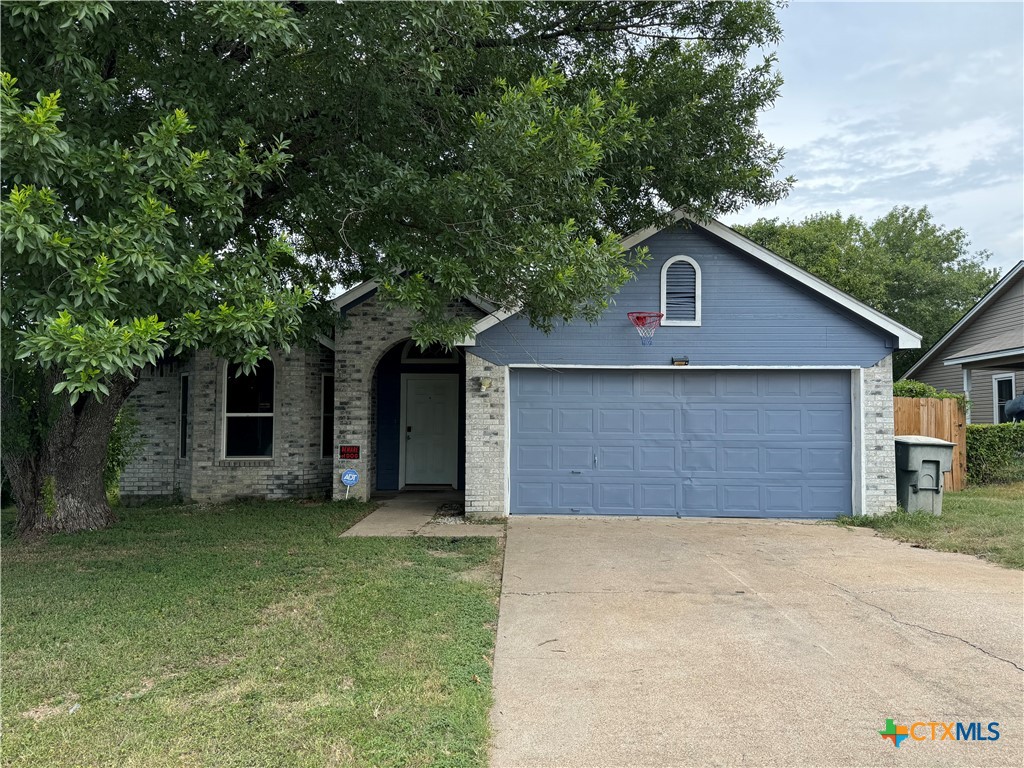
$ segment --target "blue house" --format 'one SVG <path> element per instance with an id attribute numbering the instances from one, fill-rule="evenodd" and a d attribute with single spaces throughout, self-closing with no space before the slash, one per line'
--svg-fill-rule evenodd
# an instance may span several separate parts
<path id="1" fill-rule="evenodd" d="M 334 340 L 322 339 L 322 349 L 276 356 L 263 375 L 264 422 L 259 440 L 254 425 L 233 417 L 227 364 L 201 355 L 139 388 L 140 414 L 173 422 L 181 449 L 155 441 L 153 451 L 192 456 L 177 492 L 204 501 L 239 495 L 292 496 L 314 492 L 345 496 L 340 472 L 354 468 L 363 480 L 349 491 L 363 498 L 376 492 L 442 488 L 463 490 L 468 514 L 483 516 L 522 514 L 816 518 L 887 512 L 895 503 L 891 353 L 920 346 L 920 336 L 717 222 L 694 222 L 677 213 L 671 225 L 639 232 L 624 241 L 627 248 L 647 247 L 652 259 L 620 292 L 597 323 L 567 323 L 544 335 L 522 317 L 470 296 L 450 309 L 475 318 L 474 332 L 455 350 L 419 350 L 408 337 L 412 317 L 381 306 L 373 281 L 356 287 L 334 300 L 341 321 Z M 205 370 L 209 388 L 194 388 L 175 419 L 146 399 L 162 379 L 197 375 L 188 366 Z M 663 314 L 649 347 L 644 344 L 627 315 L 636 310 Z M 134 465 L 125 474 L 122 492 L 131 496 L 134 479 L 143 476 Z"/>

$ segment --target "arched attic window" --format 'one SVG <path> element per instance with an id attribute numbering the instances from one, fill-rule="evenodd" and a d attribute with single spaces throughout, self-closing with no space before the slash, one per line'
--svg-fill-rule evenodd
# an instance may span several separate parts
<path id="1" fill-rule="evenodd" d="M 686 326 L 701 326 L 701 274 L 699 265 L 692 259 L 686 256 L 677 256 L 666 260 L 661 275 L 661 310 L 663 314 L 662 325 Z"/>
<path id="2" fill-rule="evenodd" d="M 264 359 L 258 363 L 254 371 L 250 375 L 238 374 L 240 366 L 234 363 L 227 364 L 225 386 L 224 425 L 224 458 L 273 458 L 274 396 L 274 364 L 270 359 Z"/>

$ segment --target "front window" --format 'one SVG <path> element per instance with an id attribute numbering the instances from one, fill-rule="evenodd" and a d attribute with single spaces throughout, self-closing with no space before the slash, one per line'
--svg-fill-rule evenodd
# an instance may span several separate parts
<path id="1" fill-rule="evenodd" d="M 273 454 L 274 392 L 274 365 L 269 359 L 260 362 L 252 373 L 247 375 L 240 372 L 241 366 L 233 363 L 228 365 L 227 372 L 225 406 L 225 458 L 270 458 Z"/>
<path id="2" fill-rule="evenodd" d="M 1015 378 L 1014 374 L 1008 374 L 993 377 L 994 401 L 994 423 L 1003 423 L 1009 420 L 1006 417 L 1005 407 L 1007 403 L 1014 398 L 1015 382 Z"/>

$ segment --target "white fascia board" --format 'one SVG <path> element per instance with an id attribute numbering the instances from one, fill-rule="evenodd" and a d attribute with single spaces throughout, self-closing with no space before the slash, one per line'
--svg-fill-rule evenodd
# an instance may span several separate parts
<path id="1" fill-rule="evenodd" d="M 330 300 L 331 305 L 335 308 L 340 310 L 340 308 L 357 300 L 375 290 L 379 287 L 378 283 L 374 280 L 368 280 L 359 284 Z"/>
<path id="2" fill-rule="evenodd" d="M 954 357 L 948 358 L 943 361 L 944 366 L 961 365 L 976 362 L 982 362 L 991 360 L 998 363 L 999 358 L 1020 355 L 1024 355 L 1024 347 L 1002 350 L 963 357 Z"/>
<path id="3" fill-rule="evenodd" d="M 969 322 L 1008 287 L 1015 277 L 1024 270 L 1024 259 L 1009 270 L 989 292 L 984 296 L 941 338 L 902 376 L 901 380 L 909 379 L 921 368 L 928 364 L 945 345 Z M 943 363 L 949 365 L 955 363 Z"/>
<path id="4" fill-rule="evenodd" d="M 507 310 L 499 309 L 478 320 L 474 325 L 472 333 L 464 338 L 461 342 L 457 342 L 457 346 L 476 346 L 476 336 L 480 333 L 492 327 L 517 314 L 516 310 Z"/>
<path id="5" fill-rule="evenodd" d="M 318 334 L 317 339 L 321 344 L 332 351 L 337 351 L 334 342 L 328 337 L 323 334 Z"/>

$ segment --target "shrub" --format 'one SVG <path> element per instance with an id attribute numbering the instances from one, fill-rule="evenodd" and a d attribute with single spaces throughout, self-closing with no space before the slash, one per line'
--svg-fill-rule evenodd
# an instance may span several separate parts
<path id="1" fill-rule="evenodd" d="M 899 380 L 893 382 L 893 393 L 895 397 L 949 399 L 954 399 L 959 402 L 961 411 L 966 412 L 968 405 L 967 397 L 961 393 L 954 393 L 947 390 L 939 390 L 930 384 L 913 380 Z"/>
<path id="2" fill-rule="evenodd" d="M 106 464 L 104 470 L 104 485 L 109 496 L 116 500 L 118 494 L 118 484 L 121 473 L 130 461 L 135 458 L 142 444 L 139 434 L 139 422 L 133 403 L 126 403 L 121 409 L 117 415 L 108 445 Z"/>
<path id="3" fill-rule="evenodd" d="M 987 424 L 978 424 L 968 425 L 966 433 L 967 451 L 967 474 L 969 483 L 1011 482 L 1024 480 L 1024 422 L 991 425 Z"/>

